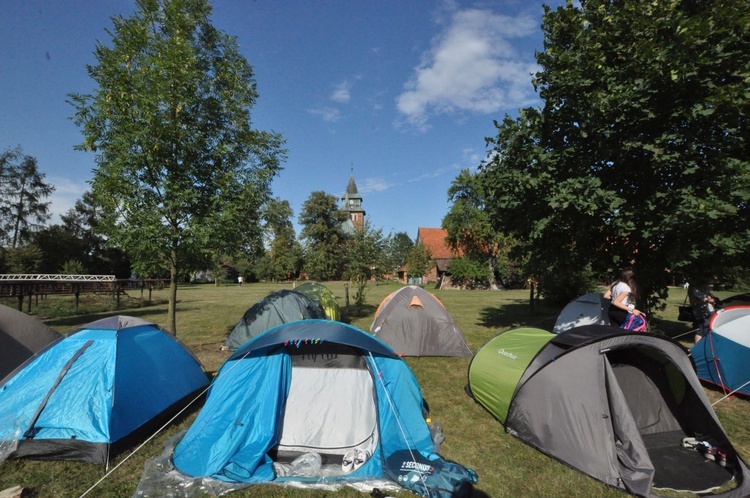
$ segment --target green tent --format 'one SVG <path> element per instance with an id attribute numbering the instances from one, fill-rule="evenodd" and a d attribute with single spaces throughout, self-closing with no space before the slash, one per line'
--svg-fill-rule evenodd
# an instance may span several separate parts
<path id="1" fill-rule="evenodd" d="M 295 288 L 294 290 L 306 296 L 310 299 L 319 303 L 325 312 L 326 317 L 330 320 L 339 321 L 341 320 L 340 310 L 335 296 L 331 290 L 323 285 L 315 282 L 309 282 Z"/>

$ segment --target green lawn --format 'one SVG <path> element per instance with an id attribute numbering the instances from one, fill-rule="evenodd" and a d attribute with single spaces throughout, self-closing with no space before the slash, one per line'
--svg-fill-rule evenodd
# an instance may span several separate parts
<path id="1" fill-rule="evenodd" d="M 479 476 L 476 496 L 503 497 L 614 497 L 625 495 L 546 456 L 504 433 L 502 425 L 464 393 L 469 358 L 407 358 L 430 406 L 432 418 L 441 424 L 447 438 L 440 449 L 443 456 L 476 470 Z M 292 283 L 291 284 L 199 285 L 180 287 L 178 294 L 177 336 L 193 350 L 208 371 L 216 371 L 229 354 L 219 349 L 228 333 L 250 306 L 269 293 L 282 288 L 291 289 Z M 471 348 L 475 352 L 497 334 L 518 326 L 531 326 L 551 330 L 560 309 L 542 306 L 530 310 L 528 291 L 477 291 L 435 290 L 427 288 L 441 299 L 462 330 Z M 78 497 L 104 476 L 104 469 L 81 463 L 11 460 L 0 464 L 0 490 L 21 484 L 27 490 L 23 497 Z M 113 497 L 132 496 L 140 479 L 146 459 L 161 453 L 169 437 L 187 427 L 194 417 L 194 412 L 148 442 L 86 496 Z M 731 398 L 719 403 L 715 408 L 738 451 L 747 461 L 750 456 L 750 403 L 745 399 Z M 345 489 L 335 493 L 288 489 L 275 486 L 256 486 L 228 495 L 239 497 L 264 497 L 367 496 L 352 489 Z M 674 288 L 666 310 L 651 318 L 652 331 L 674 336 L 687 332 L 688 325 L 676 321 L 677 308 L 685 297 L 683 288 Z M 399 287 L 395 283 L 368 287 L 365 305 L 360 316 L 353 316 L 353 305 L 346 321 L 364 330 L 369 330 L 376 307 L 386 295 Z M 167 306 L 163 303 L 124 310 L 121 314 L 137 316 L 165 326 Z M 110 313 L 102 313 L 51 319 L 47 322 L 61 332 L 67 332 Z M 343 309 L 345 302 L 345 284 L 337 282 L 325 283 L 336 295 Z M 50 298 L 37 310 L 40 314 L 54 313 L 56 298 Z M 708 389 L 709 399 L 716 400 L 722 396 L 716 391 Z M 166 290 L 154 293 L 154 300 L 166 299 Z M 117 464 L 127 457 L 127 452 L 112 464 Z M 397 496 L 414 496 L 406 491 Z"/>

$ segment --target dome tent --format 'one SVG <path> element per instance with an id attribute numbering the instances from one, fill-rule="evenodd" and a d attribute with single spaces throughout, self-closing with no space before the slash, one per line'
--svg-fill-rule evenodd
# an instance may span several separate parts
<path id="1" fill-rule="evenodd" d="M 672 340 L 651 334 L 631 334 L 609 326 L 588 325 L 557 334 L 534 328 L 515 329 L 495 337 L 477 352 L 470 365 L 468 392 L 504 425 L 507 432 L 545 453 L 607 484 L 637 496 L 648 497 L 662 489 L 701 492 L 717 489 L 736 478 L 736 487 L 716 496 L 737 497 L 748 496 L 747 467 L 734 450 L 694 372 L 693 365 L 684 347 Z M 707 464 L 700 452 L 682 445 L 684 437 L 707 441 L 727 454 L 727 466 Z"/>
<path id="2" fill-rule="evenodd" d="M 341 321 L 341 315 L 339 306 L 335 296 L 329 288 L 317 282 L 309 282 L 296 287 L 294 290 L 319 303 L 325 312 L 325 316 L 330 320 Z"/>
<path id="3" fill-rule="evenodd" d="M 425 417 L 425 404 L 415 377 L 407 365 L 389 346 L 368 334 L 349 325 L 328 320 L 305 320 L 281 325 L 252 339 L 236 351 L 220 368 L 202 410 L 172 453 L 173 466 L 183 477 L 210 481 L 213 488 L 239 483 L 349 483 L 384 479 L 388 457 L 405 450 L 439 461 Z M 308 456 L 318 463 L 313 473 L 296 474 L 293 463 Z M 357 449 L 365 452 L 366 459 L 352 469 L 343 465 L 346 454 Z"/>
<path id="4" fill-rule="evenodd" d="M 17 448 L 9 457 L 25 457 L 49 460 L 75 460 L 104 465 L 116 454 L 131 444 L 140 436 L 147 435 L 194 398 L 208 385 L 209 379 L 198 360 L 173 335 L 142 319 L 123 316 L 116 316 L 92 322 L 61 339 L 33 357 L 13 374 L 5 379 L 0 388 L 0 438 L 7 441 L 17 440 Z"/>
<path id="5" fill-rule="evenodd" d="M 595 324 L 598 325 L 610 325 L 610 321 L 608 315 L 609 301 L 604 298 L 602 293 L 590 293 L 578 297 L 566 305 L 559 315 L 553 329 L 553 333 L 559 333 L 576 327 Z"/>
<path id="6" fill-rule="evenodd" d="M 59 333 L 39 320 L 22 312 L 0 304 L 0 381 L 4 378 L 36 353 L 62 337 Z"/>
<path id="7" fill-rule="evenodd" d="M 709 333 L 696 343 L 691 350 L 696 366 L 697 375 L 700 379 L 720 387 L 726 392 L 738 392 L 745 395 L 750 395 L 750 306 L 731 306 L 719 310 L 711 317 Z"/>
<path id="8" fill-rule="evenodd" d="M 238 348 L 248 340 L 274 327 L 282 324 L 305 319 L 318 319 L 325 318 L 325 312 L 319 303 L 298 292 L 289 290 L 280 290 L 270 294 L 256 303 L 246 311 L 241 319 L 229 335 L 224 344 L 228 348 L 233 350 Z"/>
<path id="9" fill-rule="evenodd" d="M 370 332 L 388 344 L 401 356 L 446 356 L 471 357 L 472 353 L 460 329 L 438 298 L 421 287 L 410 285 L 401 288 L 391 293 L 384 299 L 376 310 Z"/>

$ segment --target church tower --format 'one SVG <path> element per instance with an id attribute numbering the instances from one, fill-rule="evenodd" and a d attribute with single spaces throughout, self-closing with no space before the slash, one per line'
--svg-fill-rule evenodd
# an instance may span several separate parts
<path id="1" fill-rule="evenodd" d="M 348 218 L 356 229 L 360 231 L 364 229 L 364 218 L 366 213 L 362 207 L 362 198 L 357 189 L 352 172 L 345 193 L 342 198 L 343 204 L 342 210 L 348 214 Z"/>

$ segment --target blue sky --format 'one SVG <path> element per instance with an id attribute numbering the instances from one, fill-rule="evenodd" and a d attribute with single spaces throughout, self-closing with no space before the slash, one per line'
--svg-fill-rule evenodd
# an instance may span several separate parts
<path id="1" fill-rule="evenodd" d="M 526 0 L 464 1 L 409 0 L 280 0 L 226 1 L 214 2 L 213 25 L 238 39 L 240 50 L 254 68 L 260 97 L 251 115 L 257 129 L 278 131 L 285 136 L 288 158 L 273 185 L 274 196 L 289 201 L 297 219 L 302 205 L 314 190 L 342 196 L 352 170 L 370 223 L 386 235 L 403 231 L 415 239 L 418 227 L 439 227 L 448 209 L 447 189 L 462 168 L 476 168 L 486 155 L 485 137 L 496 135 L 492 120 L 516 115 L 519 108 L 540 103 L 530 81 L 536 68 L 534 52 L 543 48 L 542 2 Z M 21 146 L 24 153 L 35 157 L 48 182 L 56 186 L 52 208 L 55 214 L 66 212 L 88 187 L 95 166 L 93 154 L 72 150 L 81 140 L 80 130 L 70 121 L 74 108 L 65 102 L 68 93 L 88 93 L 94 88 L 84 66 L 95 63 L 93 53 L 97 40 L 108 45 L 112 15 L 130 16 L 136 6 L 130 0 L 7 0 L 0 3 L 0 150 Z M 555 7 L 565 2 L 557 0 L 544 2 Z"/>

